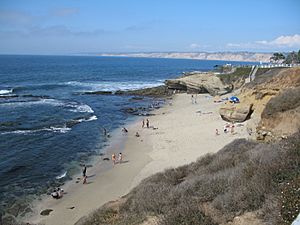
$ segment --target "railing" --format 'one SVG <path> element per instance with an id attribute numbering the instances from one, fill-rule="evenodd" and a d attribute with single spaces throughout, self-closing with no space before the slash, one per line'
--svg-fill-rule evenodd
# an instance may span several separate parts
<path id="1" fill-rule="evenodd" d="M 296 67 L 300 67 L 300 64 L 286 64 L 280 63 L 282 64 L 266 64 L 258 65 L 259 68 L 289 68 Z"/>

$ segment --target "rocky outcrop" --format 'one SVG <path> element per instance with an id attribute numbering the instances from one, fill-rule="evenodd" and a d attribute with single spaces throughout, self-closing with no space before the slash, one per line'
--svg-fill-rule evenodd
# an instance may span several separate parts
<path id="1" fill-rule="evenodd" d="M 285 91 L 270 100 L 267 104 L 261 115 L 261 120 L 257 128 L 258 139 L 263 140 L 267 140 L 271 139 L 275 137 L 279 137 L 284 138 L 292 134 L 297 132 L 300 128 L 300 87 L 295 87 L 297 88 L 292 88 Z"/>
<path id="2" fill-rule="evenodd" d="M 170 89 L 183 91 L 187 91 L 189 93 L 208 93 L 212 95 L 212 96 L 225 94 L 231 91 L 232 90 L 232 86 L 223 84 L 223 83 L 217 76 L 212 73 L 204 73 L 198 72 L 200 73 L 192 73 L 177 79 L 167 80 L 165 82 L 166 86 Z"/>
<path id="3" fill-rule="evenodd" d="M 284 138 L 296 132 L 300 127 L 300 67 L 296 68 L 277 69 L 272 69 L 259 76 L 252 82 L 244 86 L 238 96 L 242 105 L 243 103 L 252 104 L 252 109 L 251 119 L 247 124 L 247 129 L 251 130 L 256 133 L 255 137 L 260 140 L 272 140 L 280 138 Z M 220 111 L 223 115 L 226 112 Z M 222 106 L 226 108 L 226 105 Z"/>
<path id="4" fill-rule="evenodd" d="M 227 105 L 223 107 L 220 108 L 219 113 L 223 120 L 230 122 L 243 122 L 248 118 L 251 116 L 252 110 L 252 104 L 248 105 L 243 105 L 238 104 L 234 105 Z"/>
<path id="5" fill-rule="evenodd" d="M 139 89 L 137 90 L 119 91 L 115 92 L 116 95 L 133 95 L 144 96 L 157 97 L 161 97 L 168 96 L 170 93 L 166 86 L 164 85 L 159 86 L 150 88 Z"/>

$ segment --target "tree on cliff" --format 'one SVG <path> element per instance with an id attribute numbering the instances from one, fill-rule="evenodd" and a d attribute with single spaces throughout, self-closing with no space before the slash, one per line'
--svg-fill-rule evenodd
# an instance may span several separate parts
<path id="1" fill-rule="evenodd" d="M 284 62 L 284 63 L 291 64 L 296 63 L 300 63 L 300 51 L 299 49 L 298 54 L 294 51 L 288 54 Z"/>
<path id="2" fill-rule="evenodd" d="M 284 58 L 286 57 L 282 54 L 284 53 L 280 53 L 276 52 L 276 54 L 275 52 L 271 58 L 270 56 L 270 61 L 273 62 L 277 63 L 278 61 L 286 59 Z"/>

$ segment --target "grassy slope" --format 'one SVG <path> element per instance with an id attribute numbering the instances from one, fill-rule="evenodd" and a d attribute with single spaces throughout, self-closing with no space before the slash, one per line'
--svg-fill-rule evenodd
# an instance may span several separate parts
<path id="1" fill-rule="evenodd" d="M 300 132 L 295 135 L 280 142 L 272 144 L 250 142 L 243 139 L 237 140 L 226 146 L 216 154 L 204 156 L 194 163 L 154 175 L 146 179 L 129 193 L 118 207 L 103 207 L 77 224 L 139 224 L 150 216 L 158 218 L 158 223 L 164 225 L 189 224 L 210 225 L 232 220 L 235 216 L 243 214 L 244 212 L 259 211 L 260 218 L 268 224 L 289 224 L 299 212 L 300 201 L 299 192 L 300 170 Z M 205 205 L 210 207 L 210 211 L 205 210 Z"/>
<path id="2" fill-rule="evenodd" d="M 246 79 L 249 75 L 251 71 L 251 67 L 238 67 L 233 73 L 227 74 L 222 74 L 217 76 L 226 84 L 230 84 L 235 82 L 240 79 Z"/>

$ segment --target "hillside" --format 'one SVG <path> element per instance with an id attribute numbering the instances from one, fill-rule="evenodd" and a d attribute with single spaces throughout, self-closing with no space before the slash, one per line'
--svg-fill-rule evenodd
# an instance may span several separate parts
<path id="1" fill-rule="evenodd" d="M 300 134 L 298 133 L 286 139 L 273 144 L 259 143 L 242 139 L 234 141 L 215 154 L 204 156 L 194 163 L 154 175 L 145 180 L 128 194 L 118 201 L 109 203 L 105 205 L 91 215 L 80 220 L 76 225 L 105 224 L 145 224 L 179 225 L 183 224 L 204 225 L 223 224 L 221 225 L 256 224 L 290 224 L 297 215 L 300 204 L 299 192 L 300 172 Z"/>

